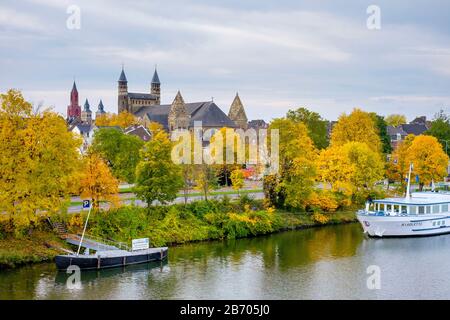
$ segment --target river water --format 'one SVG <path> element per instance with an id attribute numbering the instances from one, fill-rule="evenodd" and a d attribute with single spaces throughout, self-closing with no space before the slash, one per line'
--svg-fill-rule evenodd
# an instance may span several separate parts
<path id="1" fill-rule="evenodd" d="M 285 232 L 268 236 L 230 241 L 221 241 L 198 243 L 170 248 L 168 262 L 156 263 L 108 270 L 81 272 L 81 287 L 69 289 L 66 284 L 68 275 L 57 271 L 53 263 L 28 266 L 13 270 L 0 271 L 0 299 L 450 299 L 450 235 L 420 238 L 384 239 L 370 239 L 363 236 L 361 228 L 358 224 L 344 225 Z"/>

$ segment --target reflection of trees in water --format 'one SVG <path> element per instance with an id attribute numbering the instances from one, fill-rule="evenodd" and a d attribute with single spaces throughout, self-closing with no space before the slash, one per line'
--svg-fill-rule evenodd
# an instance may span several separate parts
<path id="1" fill-rule="evenodd" d="M 0 272 L 0 299 L 76 299 L 80 298 L 87 299 L 123 298 L 158 299 L 183 297 L 184 295 L 193 296 L 189 290 L 200 290 L 201 285 L 205 284 L 212 288 L 221 287 L 222 273 L 228 270 L 238 271 L 243 267 L 255 267 L 255 272 L 263 268 L 265 272 L 285 272 L 290 269 L 323 260 L 353 256 L 363 241 L 363 235 L 358 224 L 352 224 L 285 232 L 256 238 L 196 243 L 170 248 L 168 262 L 161 264 L 161 262 L 95 271 L 83 271 L 81 275 L 82 289 L 71 291 L 66 288 L 66 282 L 68 275 L 64 272 L 57 272 L 54 263 L 30 266 Z"/>
<path id="2" fill-rule="evenodd" d="M 208 263 L 213 258 L 215 263 L 220 263 L 224 266 L 241 262 L 248 255 L 261 256 L 265 267 L 271 269 L 278 265 L 281 269 L 303 265 L 323 259 L 327 259 L 352 256 L 354 255 L 363 238 L 362 232 L 357 224 L 343 225 L 284 232 L 267 236 L 245 239 L 217 241 L 212 242 L 191 244 L 171 249 L 170 261 L 178 265 L 187 262 L 185 267 L 189 268 L 189 261 L 194 262 L 201 272 L 206 272 L 208 268 Z"/>
<path id="3" fill-rule="evenodd" d="M 54 274 L 56 267 L 52 264 L 38 264 L 16 268 L 18 269 L 4 270 L 0 271 L 0 300 L 21 300 L 34 298 L 40 281 L 44 277 Z"/>

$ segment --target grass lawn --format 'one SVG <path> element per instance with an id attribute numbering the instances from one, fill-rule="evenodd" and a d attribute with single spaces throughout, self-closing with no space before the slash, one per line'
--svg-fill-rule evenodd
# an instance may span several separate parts
<path id="1" fill-rule="evenodd" d="M 56 255 L 61 254 L 61 251 L 55 248 L 67 248 L 65 242 L 52 232 L 36 231 L 31 235 L 21 238 L 8 237 L 4 239 L 0 239 L 0 269 L 4 268 L 8 268 L 30 263 L 34 263 L 48 261 L 52 260 Z"/>

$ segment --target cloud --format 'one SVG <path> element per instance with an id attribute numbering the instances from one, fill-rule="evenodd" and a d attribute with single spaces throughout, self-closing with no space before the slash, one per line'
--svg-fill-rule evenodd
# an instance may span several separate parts
<path id="1" fill-rule="evenodd" d="M 47 30 L 45 22 L 41 19 L 31 14 L 26 13 L 4 6 L 0 6 L 0 28 L 4 29 L 5 31 L 10 30 L 17 30 L 26 31 L 34 33 L 42 32 Z"/>
<path id="2" fill-rule="evenodd" d="M 6 13 L 0 13 L 0 68 L 7 71 L 0 74 L 1 89 L 21 86 L 34 100 L 44 100 L 53 105 L 61 112 L 65 112 L 73 75 L 77 77 L 81 96 L 96 102 L 102 97 L 107 108 L 116 109 L 116 84 L 121 62 L 125 65 L 131 91 L 148 91 L 153 68 L 157 63 L 162 83 L 163 102 L 169 103 L 179 88 L 189 101 L 210 99 L 211 95 L 226 112 L 236 91 L 240 91 L 250 117 L 270 118 L 280 116 L 290 108 L 297 106 L 305 106 L 323 113 L 325 117 L 332 119 L 359 106 L 381 113 L 389 113 L 391 109 L 402 108 L 409 116 L 422 110 L 431 114 L 440 106 L 448 105 L 447 92 L 450 85 L 450 66 L 449 27 L 432 28 L 434 16 L 425 16 L 417 7 L 403 8 L 401 4 L 382 1 L 382 28 L 378 32 L 366 29 L 366 8 L 361 4 L 337 5 L 331 2 L 318 4 L 314 1 L 305 1 L 300 5 L 295 1 L 239 2 L 172 1 L 75 1 L 81 8 L 81 30 L 67 30 L 65 23 L 67 17 L 66 8 L 74 2 L 66 0 L 28 0 L 25 5 L 9 4 Z M 13 21 L 7 21 L 6 16 L 15 16 L 19 17 Z M 34 25 L 43 26 L 42 30 L 35 29 Z"/>

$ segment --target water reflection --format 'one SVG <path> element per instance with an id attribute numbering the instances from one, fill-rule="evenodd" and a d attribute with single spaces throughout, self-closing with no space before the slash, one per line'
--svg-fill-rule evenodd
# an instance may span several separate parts
<path id="1" fill-rule="evenodd" d="M 365 239 L 358 224 L 345 225 L 288 232 L 258 238 L 197 243 L 170 248 L 168 262 L 146 264 L 106 270 L 82 272 L 80 289 L 69 290 L 66 285 L 68 274 L 56 271 L 54 264 L 38 265 L 0 272 L 0 299 L 219 299 L 349 299 L 450 298 L 450 279 L 444 276 L 450 272 L 450 235 L 429 238 L 389 239 Z M 378 265 L 382 271 L 381 278 L 382 290 L 368 290 L 366 283 L 368 275 L 366 271 L 369 265 Z"/>

